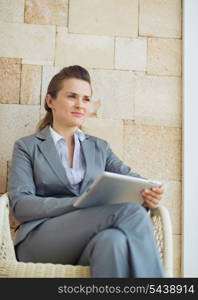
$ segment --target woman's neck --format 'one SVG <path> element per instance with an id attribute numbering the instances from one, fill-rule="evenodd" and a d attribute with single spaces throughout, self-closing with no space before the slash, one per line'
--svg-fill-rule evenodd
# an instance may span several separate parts
<path id="1" fill-rule="evenodd" d="M 54 130 L 59 134 L 64 137 L 68 144 L 73 144 L 74 142 L 74 133 L 78 127 L 63 127 L 57 124 L 53 124 L 52 126 L 53 130 Z"/>

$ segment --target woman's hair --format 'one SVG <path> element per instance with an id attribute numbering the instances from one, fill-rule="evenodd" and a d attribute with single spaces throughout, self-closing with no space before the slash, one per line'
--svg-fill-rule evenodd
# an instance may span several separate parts
<path id="1" fill-rule="evenodd" d="M 48 86 L 46 97 L 48 93 L 54 99 L 56 99 L 58 93 L 61 89 L 63 80 L 73 78 L 80 79 L 86 81 L 90 84 L 90 88 L 91 86 L 91 79 L 88 71 L 84 68 L 78 65 L 75 65 L 67 67 L 64 68 L 52 78 Z M 53 121 L 53 116 L 51 108 L 47 105 L 46 98 L 45 96 L 45 100 L 44 107 L 46 111 L 46 114 L 43 119 L 40 120 L 37 126 L 36 131 L 36 132 L 40 131 L 46 127 L 47 125 L 51 125 L 52 127 Z"/>

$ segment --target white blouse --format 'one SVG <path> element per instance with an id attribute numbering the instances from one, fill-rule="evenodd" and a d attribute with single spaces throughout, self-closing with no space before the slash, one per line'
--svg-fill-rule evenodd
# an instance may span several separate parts
<path id="1" fill-rule="evenodd" d="M 74 148 L 73 165 L 71 169 L 68 165 L 69 156 L 67 142 L 64 137 L 59 134 L 50 126 L 50 132 L 52 136 L 54 142 L 64 168 L 67 176 L 71 184 L 78 184 L 83 179 L 85 171 L 85 167 L 84 160 L 80 144 L 80 139 L 81 141 L 85 139 L 85 134 L 79 128 L 75 131 L 74 136 L 75 145 Z"/>

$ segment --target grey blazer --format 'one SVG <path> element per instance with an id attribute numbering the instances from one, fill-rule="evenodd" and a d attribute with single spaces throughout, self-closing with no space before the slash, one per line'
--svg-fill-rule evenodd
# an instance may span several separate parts
<path id="1" fill-rule="evenodd" d="M 27 234 L 43 222 L 50 218 L 58 216 L 62 214 L 76 210 L 72 205 L 78 196 L 82 194 L 88 187 L 103 171 L 106 171 L 138 177 L 142 177 L 139 174 L 131 172 L 131 168 L 123 163 L 112 151 L 106 141 L 100 138 L 86 134 L 84 140 L 80 141 L 85 162 L 85 175 L 83 180 L 82 180 L 79 193 L 72 186 L 67 178 L 66 173 L 59 157 L 49 130 L 49 125 L 41 131 L 35 134 L 23 137 L 17 140 L 14 145 L 12 159 L 12 164 L 9 171 L 8 182 L 8 195 L 11 207 L 12 207 L 14 216 L 20 223 L 16 233 L 15 246 L 26 238 Z"/>

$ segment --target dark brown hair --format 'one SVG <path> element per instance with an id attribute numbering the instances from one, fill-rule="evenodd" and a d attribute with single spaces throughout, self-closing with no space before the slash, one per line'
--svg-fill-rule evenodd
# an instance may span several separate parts
<path id="1" fill-rule="evenodd" d="M 48 93 L 54 99 L 56 99 L 58 93 L 61 89 L 63 80 L 73 78 L 80 79 L 86 81 L 90 84 L 90 88 L 91 86 L 91 81 L 89 73 L 86 69 L 78 65 L 74 65 L 72 66 L 66 67 L 64 68 L 52 78 L 48 86 L 47 92 L 46 96 L 47 96 Z M 46 97 L 45 96 L 45 100 L 44 107 L 46 111 L 46 114 L 43 119 L 40 120 L 37 126 L 36 131 L 40 131 L 46 127 L 47 125 L 51 125 L 52 127 L 53 121 L 53 116 L 52 111 L 50 107 L 49 108 L 46 101 Z"/>

